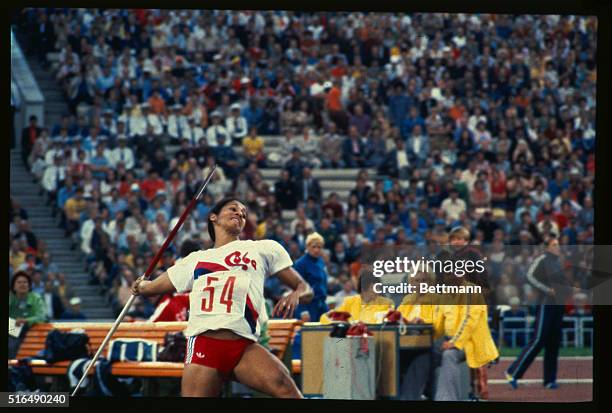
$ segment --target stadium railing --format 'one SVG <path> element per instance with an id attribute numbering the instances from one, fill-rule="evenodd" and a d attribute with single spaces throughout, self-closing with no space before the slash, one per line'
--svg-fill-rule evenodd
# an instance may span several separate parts
<path id="1" fill-rule="evenodd" d="M 562 337 L 562 346 L 580 348 L 585 347 L 585 343 L 592 348 L 592 342 L 593 330 L 592 326 L 593 320 L 593 316 L 584 316 L 580 317 L 572 316 L 566 316 L 563 318 Z M 500 329 L 494 333 L 502 335 L 506 345 L 513 347 L 520 347 L 529 341 L 534 331 L 533 325 L 534 319 L 533 315 L 525 317 L 506 317 L 500 320 Z M 522 343 L 519 343 L 519 337 L 522 338 Z M 509 343 L 507 342 L 506 337 L 510 338 Z"/>

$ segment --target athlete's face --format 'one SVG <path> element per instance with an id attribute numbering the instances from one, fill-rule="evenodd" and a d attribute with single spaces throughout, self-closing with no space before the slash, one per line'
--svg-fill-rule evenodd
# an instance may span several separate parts
<path id="1" fill-rule="evenodd" d="M 214 221 L 222 228 L 232 234 L 237 235 L 241 233 L 244 228 L 246 221 L 246 207 L 241 203 L 237 201 L 232 201 L 224 206 Z"/>

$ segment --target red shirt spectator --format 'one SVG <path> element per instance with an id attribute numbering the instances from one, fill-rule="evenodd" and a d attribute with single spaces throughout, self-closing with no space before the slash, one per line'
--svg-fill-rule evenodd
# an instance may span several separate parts
<path id="1" fill-rule="evenodd" d="M 160 179 L 156 171 L 151 171 L 148 178 L 141 183 L 140 186 L 144 196 L 150 202 L 155 196 L 157 192 L 161 190 L 165 190 L 166 186 L 164 180 Z"/>
<path id="2" fill-rule="evenodd" d="M 557 224 L 560 231 L 562 231 L 567 225 L 569 220 L 568 219 L 564 214 L 560 213 L 555 213 L 554 215 L 554 219 Z"/>
<path id="3" fill-rule="evenodd" d="M 506 185 L 506 180 L 505 176 L 502 171 L 498 173 L 491 175 L 490 184 L 491 192 L 493 201 L 501 200 L 505 200 L 507 194 Z"/>
<path id="4" fill-rule="evenodd" d="M 330 209 L 333 213 L 335 219 L 341 218 L 344 216 L 344 212 L 342 204 L 337 200 L 337 194 L 332 193 L 325 204 L 323 204 L 322 209 L 324 211 Z"/>
<path id="5" fill-rule="evenodd" d="M 331 71 L 331 75 L 336 78 L 340 78 L 339 79 L 346 75 L 347 71 L 345 67 L 341 66 L 335 66 Z"/>
<path id="6" fill-rule="evenodd" d="M 456 104 L 450 108 L 448 113 L 451 118 L 456 122 L 459 120 L 464 120 L 465 118 L 466 110 L 464 106 L 460 104 Z"/>
<path id="7" fill-rule="evenodd" d="M 160 301 L 154 312 L 148 320 L 150 322 L 157 322 L 166 321 L 170 322 L 179 321 L 187 321 L 187 312 L 189 308 L 189 293 L 185 294 L 165 295 Z"/>
<path id="8" fill-rule="evenodd" d="M 333 86 L 327 95 L 326 100 L 326 104 L 327 108 L 331 111 L 342 111 L 341 94 L 339 87 Z"/>

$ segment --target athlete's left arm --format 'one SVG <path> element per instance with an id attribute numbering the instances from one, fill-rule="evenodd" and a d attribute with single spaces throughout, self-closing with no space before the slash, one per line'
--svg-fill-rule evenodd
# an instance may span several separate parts
<path id="1" fill-rule="evenodd" d="M 272 316 L 280 315 L 284 318 L 291 317 L 299 303 L 309 303 L 313 297 L 313 292 L 310 286 L 292 267 L 288 267 L 274 274 L 284 284 L 292 288 L 293 292 L 281 298 L 274 308 Z"/>

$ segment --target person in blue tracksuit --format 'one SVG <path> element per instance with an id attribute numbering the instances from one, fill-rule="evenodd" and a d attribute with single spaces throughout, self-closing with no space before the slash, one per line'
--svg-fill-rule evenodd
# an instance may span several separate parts
<path id="1" fill-rule="evenodd" d="M 322 251 L 324 244 L 324 239 L 319 233 L 315 232 L 309 235 L 306 239 L 306 253 L 294 263 L 294 268 L 306 281 L 312 288 L 315 296 L 309 304 L 300 304 L 297 309 L 295 314 L 300 314 L 304 311 L 308 311 L 311 320 L 319 320 L 322 315 L 327 312 L 329 308 L 326 303 L 327 291 L 327 280 L 328 276 L 324 261 L 322 257 Z"/>
<path id="2" fill-rule="evenodd" d="M 534 336 L 525 347 L 514 362 L 510 365 L 505 374 L 508 382 L 513 388 L 517 388 L 517 380 L 521 378 L 543 347 L 545 349 L 544 362 L 544 387 L 555 390 L 558 386 L 556 381 L 558 358 L 562 329 L 564 306 L 554 303 L 563 303 L 567 294 L 564 287 L 561 255 L 558 239 L 551 237 L 546 240 L 547 247 L 545 252 L 536 257 L 527 272 L 527 281 L 543 294 L 541 303 L 537 308 L 535 319 Z"/>

